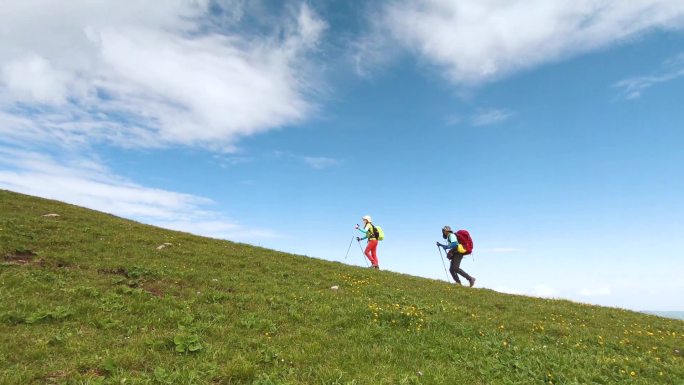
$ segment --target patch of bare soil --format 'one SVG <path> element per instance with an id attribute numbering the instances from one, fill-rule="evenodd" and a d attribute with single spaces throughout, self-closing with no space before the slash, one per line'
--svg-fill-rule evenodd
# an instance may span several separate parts
<path id="1" fill-rule="evenodd" d="M 12 253 L 5 254 L 4 259 L 7 263 L 13 264 L 24 265 L 32 262 L 37 254 L 30 250 L 17 250 Z"/>

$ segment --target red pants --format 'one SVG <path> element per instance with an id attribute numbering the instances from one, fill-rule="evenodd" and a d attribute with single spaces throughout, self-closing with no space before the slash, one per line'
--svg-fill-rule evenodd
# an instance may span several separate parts
<path id="1" fill-rule="evenodd" d="M 378 266 L 377 252 L 376 251 L 378 243 L 378 240 L 374 239 L 373 240 L 369 240 L 366 248 L 364 253 L 370 261 L 373 267 L 374 266 Z"/>

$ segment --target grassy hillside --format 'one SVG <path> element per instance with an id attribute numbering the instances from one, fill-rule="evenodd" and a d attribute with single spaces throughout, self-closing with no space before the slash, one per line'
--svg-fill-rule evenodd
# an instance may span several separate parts
<path id="1" fill-rule="evenodd" d="M 438 281 L 362 268 L 164 230 L 58 202 L 0 191 L 0 384 L 420 384 L 684 384 L 684 322 L 621 310 L 502 294 L 483 289 L 460 288 Z M 52 212 L 59 217 L 43 217 Z"/>

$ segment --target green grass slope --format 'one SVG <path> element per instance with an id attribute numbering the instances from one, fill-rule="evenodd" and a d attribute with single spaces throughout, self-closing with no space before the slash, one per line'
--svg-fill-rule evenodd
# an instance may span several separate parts
<path id="1" fill-rule="evenodd" d="M 0 190 L 0 384 L 499 384 L 684 384 L 684 322 L 629 311 L 503 294 L 483 289 L 460 288 L 438 281 L 350 266 L 156 228 L 70 205 Z M 43 217 L 52 212 L 59 217 Z"/>

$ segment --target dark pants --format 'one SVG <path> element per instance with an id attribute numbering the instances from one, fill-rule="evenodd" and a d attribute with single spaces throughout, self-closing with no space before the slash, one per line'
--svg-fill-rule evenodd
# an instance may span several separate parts
<path id="1" fill-rule="evenodd" d="M 464 256 L 457 251 L 455 247 L 448 252 L 447 256 L 451 261 L 450 268 L 449 270 L 453 278 L 456 283 L 461 284 L 460 280 L 458 276 L 459 274 L 469 281 L 472 281 L 472 277 L 468 274 L 462 269 L 460 267 L 461 262 Z"/>

